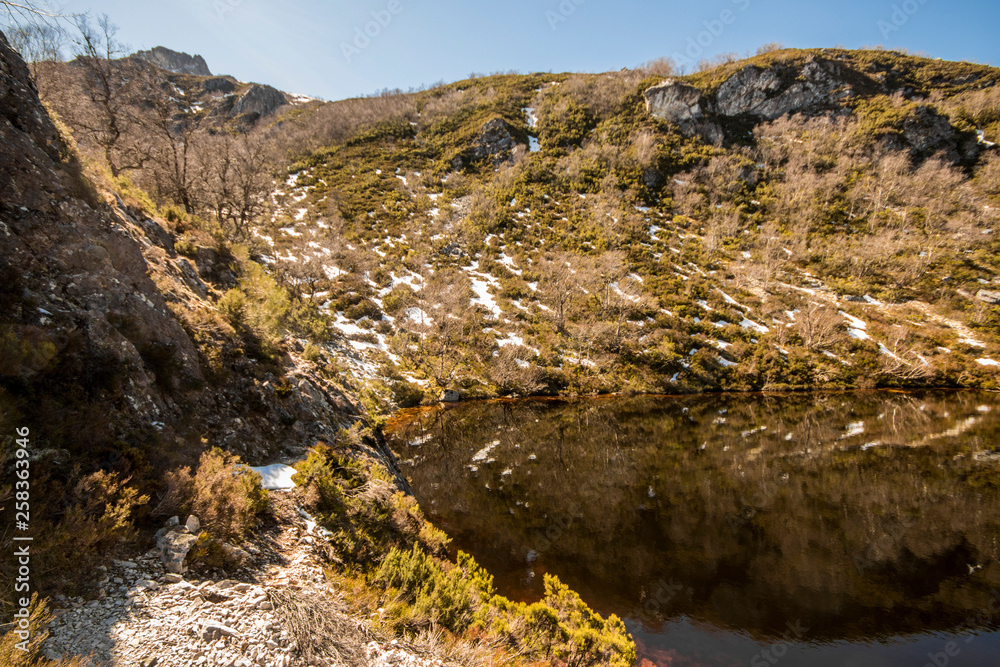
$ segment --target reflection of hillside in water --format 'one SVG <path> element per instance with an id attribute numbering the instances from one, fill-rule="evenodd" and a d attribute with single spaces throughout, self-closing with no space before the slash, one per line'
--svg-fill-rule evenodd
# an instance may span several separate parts
<path id="1" fill-rule="evenodd" d="M 980 393 L 866 393 L 853 394 L 731 395 L 491 402 L 407 412 L 388 425 L 389 439 L 423 507 L 455 537 L 456 547 L 469 551 L 496 573 L 501 590 L 519 597 L 538 595 L 542 571 L 556 572 L 598 609 L 633 618 L 652 628 L 681 614 L 756 634 L 785 633 L 788 621 L 801 621 L 816 636 L 848 638 L 956 627 L 989 605 L 992 589 L 1000 590 L 998 465 L 990 451 L 1000 443 L 1000 416 L 995 395 Z"/>

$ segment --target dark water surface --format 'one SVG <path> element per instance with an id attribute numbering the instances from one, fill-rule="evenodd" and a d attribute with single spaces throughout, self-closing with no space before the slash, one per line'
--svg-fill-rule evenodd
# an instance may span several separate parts
<path id="1" fill-rule="evenodd" d="M 620 615 L 637 641 L 640 664 L 683 666 L 997 666 L 1000 656 L 1000 395 L 980 392 L 863 392 L 780 395 L 717 395 L 483 402 L 400 412 L 386 428 L 389 441 L 425 512 L 454 538 L 453 547 L 467 551 L 495 574 L 498 592 L 523 601 L 540 598 L 543 573 L 556 573 L 600 613 Z"/>

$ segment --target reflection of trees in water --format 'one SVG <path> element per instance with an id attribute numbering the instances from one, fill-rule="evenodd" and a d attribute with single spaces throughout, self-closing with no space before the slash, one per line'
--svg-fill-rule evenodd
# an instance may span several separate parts
<path id="1" fill-rule="evenodd" d="M 620 612 L 635 607 L 651 583 L 669 576 L 687 588 L 662 607 L 665 618 L 682 612 L 725 625 L 762 632 L 782 627 L 794 615 L 833 637 L 955 625 L 987 600 L 990 587 L 1000 588 L 1000 571 L 996 559 L 1000 497 L 996 476 L 967 454 L 978 448 L 991 447 L 1000 428 L 996 413 L 976 410 L 994 397 L 975 393 L 871 394 L 734 395 L 492 402 L 421 411 L 409 422 L 397 420 L 389 431 L 401 460 L 420 455 L 415 465 L 403 467 L 426 510 L 456 536 L 456 541 L 499 574 L 500 584 L 517 588 L 527 572 L 555 571 L 600 607 Z M 941 438 L 920 447 L 906 447 L 929 433 L 943 432 L 974 417 L 980 420 L 960 438 Z M 473 455 L 495 441 L 487 459 L 471 469 Z M 401 444 L 429 433 L 436 437 L 417 447 Z M 533 549 L 538 559 L 527 563 L 524 555 Z"/>

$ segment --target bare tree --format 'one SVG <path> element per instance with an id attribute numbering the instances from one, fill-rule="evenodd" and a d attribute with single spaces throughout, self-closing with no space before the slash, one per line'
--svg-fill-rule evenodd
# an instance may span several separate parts
<path id="1" fill-rule="evenodd" d="M 463 273 L 455 270 L 438 270 L 419 293 L 421 313 L 427 316 L 401 320 L 402 325 L 418 335 L 418 357 L 426 363 L 427 374 L 442 388 L 447 388 L 461 369 L 467 367 L 474 357 L 485 350 L 485 345 L 477 339 L 483 337 L 482 315 L 471 303 L 472 292 Z"/>
<path id="2" fill-rule="evenodd" d="M 66 43 L 68 37 L 66 32 L 61 25 L 53 22 L 35 21 L 15 26 L 6 33 L 10 44 L 22 57 L 29 66 L 32 77 L 40 94 L 44 95 L 40 79 L 41 64 L 45 62 L 61 61 L 63 57 L 62 50 Z"/>
<path id="3" fill-rule="evenodd" d="M 502 395 L 508 395 L 514 393 L 522 395 L 530 395 L 536 393 L 545 387 L 543 372 L 534 364 L 530 360 L 534 354 L 522 346 L 506 345 L 496 352 L 490 361 L 486 369 L 486 373 L 490 380 L 497 386 L 498 392 Z"/>
<path id="4" fill-rule="evenodd" d="M 216 157 L 209 167 L 208 192 L 209 204 L 223 230 L 232 238 L 247 240 L 251 233 L 253 224 L 263 213 L 267 205 L 267 195 L 271 189 L 272 182 L 270 169 L 274 156 L 270 146 L 262 135 L 243 131 L 234 133 L 225 132 L 207 142 L 204 149 Z"/>
<path id="5" fill-rule="evenodd" d="M 182 206 L 188 214 L 195 212 L 199 204 L 199 188 L 205 181 L 206 172 L 210 169 L 211 157 L 198 150 L 199 137 L 195 134 L 198 126 L 189 92 L 176 88 L 168 81 L 156 81 L 147 90 L 147 103 L 153 111 L 145 119 L 144 124 L 155 143 L 151 164 L 155 184 L 159 196 L 173 201 Z"/>
<path id="6" fill-rule="evenodd" d="M 576 278 L 576 272 L 571 267 L 568 254 L 560 252 L 552 254 L 539 262 L 538 268 L 540 275 L 539 290 L 542 301 L 551 311 L 557 330 L 561 333 L 566 333 L 567 311 L 575 292 L 579 290 Z"/>
<path id="7" fill-rule="evenodd" d="M 77 105 L 67 116 L 67 121 L 76 130 L 87 134 L 100 148 L 113 176 L 117 177 L 124 171 L 142 168 L 151 158 L 151 149 L 142 132 L 136 130 L 141 120 L 136 112 L 137 93 L 141 90 L 142 64 L 133 59 L 122 60 L 128 50 L 115 38 L 117 28 L 106 15 L 100 15 L 95 26 L 85 17 L 79 17 L 76 22 L 79 35 L 76 41 L 76 64 L 83 68 L 83 90 L 91 105 Z"/>
<path id="8" fill-rule="evenodd" d="M 0 0 L 0 13 L 6 13 L 12 24 L 18 25 L 35 22 L 40 20 L 48 22 L 57 20 L 65 16 L 59 12 L 58 7 L 51 7 L 49 2 L 42 0 L 22 0 L 18 2 L 7 0 Z"/>
<path id="9" fill-rule="evenodd" d="M 833 344 L 838 338 L 842 322 L 833 309 L 825 305 L 817 303 L 810 303 L 799 312 L 796 317 L 798 331 L 807 347 L 813 350 L 822 350 Z"/>

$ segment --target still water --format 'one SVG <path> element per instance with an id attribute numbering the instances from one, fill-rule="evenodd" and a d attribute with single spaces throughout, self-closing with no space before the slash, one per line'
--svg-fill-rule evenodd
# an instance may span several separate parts
<path id="1" fill-rule="evenodd" d="M 716 395 L 482 402 L 400 412 L 385 429 L 390 443 L 426 514 L 453 537 L 453 548 L 469 552 L 495 575 L 499 593 L 531 601 L 541 597 L 543 572 L 557 574 L 600 613 L 620 615 L 637 642 L 640 665 L 673 666 L 972 667 L 1000 665 L 1000 394 L 971 392 L 866 392 L 777 395 Z"/>

